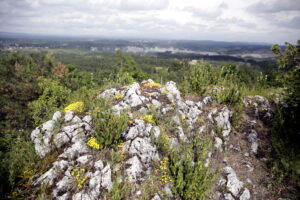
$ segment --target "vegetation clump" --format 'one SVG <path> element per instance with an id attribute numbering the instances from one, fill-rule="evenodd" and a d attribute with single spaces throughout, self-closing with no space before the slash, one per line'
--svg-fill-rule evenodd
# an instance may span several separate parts
<path id="1" fill-rule="evenodd" d="M 290 182 L 300 188 L 300 134 L 299 119 L 300 121 L 300 40 L 298 40 L 297 44 L 293 45 L 289 43 L 286 43 L 287 47 L 283 53 L 278 45 L 274 45 L 272 48 L 273 53 L 279 56 L 277 61 L 279 66 L 284 70 L 282 80 L 285 87 L 284 100 L 284 104 L 279 104 L 275 116 L 275 121 L 272 133 L 272 144 L 275 156 L 274 155 L 273 170 L 276 177 L 280 177 L 280 181 L 286 182 Z"/>
<path id="2" fill-rule="evenodd" d="M 122 113 L 119 115 L 115 114 L 111 109 L 107 109 L 97 113 L 93 119 L 93 123 L 95 127 L 95 137 L 99 143 L 102 147 L 114 147 L 118 145 L 121 141 L 122 133 L 124 131 L 127 126 L 128 122 L 128 117 L 126 113 Z"/>
<path id="3" fill-rule="evenodd" d="M 173 150 L 169 156 L 169 165 L 170 175 L 173 181 L 172 186 L 172 191 L 182 199 L 201 200 L 207 199 L 209 196 L 209 191 L 212 185 L 216 173 L 209 172 L 209 168 L 205 166 L 205 161 L 208 151 L 209 146 L 209 142 L 205 141 L 200 141 L 199 136 L 196 136 L 192 144 L 188 145 L 182 145 Z"/>

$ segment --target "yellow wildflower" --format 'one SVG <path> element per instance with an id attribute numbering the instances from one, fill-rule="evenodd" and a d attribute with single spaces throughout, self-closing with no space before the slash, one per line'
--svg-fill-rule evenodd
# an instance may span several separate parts
<path id="1" fill-rule="evenodd" d="M 153 120 L 153 115 L 146 115 L 142 117 L 139 119 L 146 121 L 148 123 L 155 123 L 154 118 Z"/>
<path id="2" fill-rule="evenodd" d="M 78 102 L 76 102 L 69 105 L 63 110 L 65 111 L 72 111 L 80 113 L 84 111 L 84 102 L 80 101 Z"/>
<path id="3" fill-rule="evenodd" d="M 91 137 L 87 143 L 87 145 L 94 149 L 100 149 L 100 144 L 98 143 L 96 138 L 95 137 Z"/>
<path id="4" fill-rule="evenodd" d="M 152 87 L 150 88 L 154 87 L 161 88 L 162 86 L 160 83 L 150 82 L 147 83 L 142 86 L 145 87 Z"/>
<path id="5" fill-rule="evenodd" d="M 168 95 L 168 91 L 166 89 L 162 89 L 161 92 L 161 93 L 166 95 L 167 93 Z"/>
<path id="6" fill-rule="evenodd" d="M 168 183 L 172 182 L 172 180 L 168 173 L 168 161 L 169 161 L 168 157 L 164 157 L 160 162 L 160 166 L 158 170 L 155 171 L 158 172 L 161 174 L 160 179 L 161 182 L 164 183 Z"/>
<path id="7" fill-rule="evenodd" d="M 122 142 L 118 144 L 117 147 L 121 149 L 123 149 L 125 144 L 126 143 Z"/>
<path id="8" fill-rule="evenodd" d="M 88 177 L 86 176 L 84 176 L 85 169 L 81 168 L 80 169 L 76 168 L 71 174 L 75 179 L 77 183 L 77 187 L 80 188 L 82 188 L 84 184 Z"/>
<path id="9" fill-rule="evenodd" d="M 119 149 L 118 152 L 122 160 L 126 159 L 125 158 L 125 153 L 124 148 L 125 144 L 126 143 L 122 142 L 118 144 L 117 147 Z"/>
<path id="10" fill-rule="evenodd" d="M 114 95 L 114 99 L 118 100 L 124 98 L 124 94 L 120 93 L 118 93 Z"/>

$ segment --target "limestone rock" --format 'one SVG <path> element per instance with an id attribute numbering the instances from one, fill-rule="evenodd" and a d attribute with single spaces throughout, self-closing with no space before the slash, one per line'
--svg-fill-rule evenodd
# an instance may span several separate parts
<path id="1" fill-rule="evenodd" d="M 216 123 L 217 121 L 217 126 L 220 128 L 222 128 L 222 133 L 223 137 L 225 137 L 229 135 L 231 130 L 230 118 L 231 114 L 227 107 L 225 106 L 221 111 L 217 117 L 215 119 Z"/>
<path id="2" fill-rule="evenodd" d="M 103 168 L 101 172 L 102 174 L 101 182 L 101 186 L 109 191 L 112 189 L 111 171 L 110 165 L 107 165 L 107 166 Z"/>
<path id="3" fill-rule="evenodd" d="M 243 192 L 239 198 L 241 200 L 249 200 L 251 196 L 250 197 L 250 192 L 246 187 Z"/>
<path id="4" fill-rule="evenodd" d="M 53 121 L 57 121 L 61 119 L 62 115 L 60 111 L 56 111 L 53 115 L 52 119 Z"/>
<path id="5" fill-rule="evenodd" d="M 74 116 L 74 112 L 72 111 L 66 111 L 64 119 L 66 123 L 67 122 L 68 122 L 72 120 Z"/>
<path id="6" fill-rule="evenodd" d="M 129 166 L 126 170 L 126 176 L 128 176 L 130 182 L 131 181 L 135 181 L 140 180 L 144 171 L 143 170 L 143 166 L 141 162 L 138 158 L 139 157 L 135 156 L 126 161 L 126 165 Z"/>
<path id="7" fill-rule="evenodd" d="M 239 180 L 234 170 L 230 167 L 226 167 L 222 169 L 222 173 L 224 173 L 226 175 L 227 181 L 226 185 L 228 189 L 234 196 L 237 196 L 243 187 L 243 183 L 240 181 Z"/>

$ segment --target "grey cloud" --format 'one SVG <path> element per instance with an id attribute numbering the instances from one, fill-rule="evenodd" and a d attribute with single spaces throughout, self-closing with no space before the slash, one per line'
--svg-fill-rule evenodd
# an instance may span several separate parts
<path id="1" fill-rule="evenodd" d="M 227 6 L 229 5 L 224 2 L 222 2 L 218 7 L 221 9 L 228 9 L 229 6 Z"/>
<path id="2" fill-rule="evenodd" d="M 220 18 L 216 21 L 219 23 L 228 25 L 229 24 L 234 24 L 242 27 L 249 28 L 255 28 L 258 26 L 254 23 L 247 22 L 241 19 L 239 19 L 235 17 L 232 18 Z"/>
<path id="3" fill-rule="evenodd" d="M 209 20 L 213 20 L 220 16 L 223 12 L 224 10 L 228 8 L 228 6 L 227 4 L 223 2 L 218 6 L 210 9 L 210 10 L 198 8 L 192 7 L 188 7 L 183 9 L 184 11 L 191 12 L 194 17 L 199 17 L 203 19 Z"/>
<path id="4" fill-rule="evenodd" d="M 270 0 L 266 2 L 261 2 L 253 4 L 247 7 L 247 11 L 254 13 L 275 13 L 285 11 L 300 11 L 300 1 L 298 0 L 276 0 L 270 1 Z"/>
<path id="5" fill-rule="evenodd" d="M 300 29 L 300 16 L 296 16 L 298 17 L 295 17 L 290 20 L 286 21 L 276 22 L 275 24 L 281 27 L 284 27 L 292 29 Z"/>

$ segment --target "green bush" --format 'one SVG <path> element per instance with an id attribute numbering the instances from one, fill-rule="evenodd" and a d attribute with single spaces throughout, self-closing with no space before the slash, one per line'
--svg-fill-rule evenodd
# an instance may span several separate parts
<path id="1" fill-rule="evenodd" d="M 273 156 L 274 160 L 273 164 L 277 170 L 276 171 L 284 177 L 285 181 L 292 183 L 299 189 L 300 185 L 300 132 L 299 124 L 300 118 L 300 41 L 299 39 L 297 45 L 286 43 L 287 47 L 283 53 L 278 45 L 274 45 L 272 48 L 273 53 L 279 56 L 277 62 L 279 66 L 286 71 L 283 77 L 282 77 L 285 88 L 285 95 L 284 100 L 287 105 L 279 105 L 275 117 L 275 121 L 272 133 L 272 144 L 274 152 Z"/>
<path id="2" fill-rule="evenodd" d="M 66 103 L 66 99 L 70 94 L 71 92 L 72 91 L 63 86 L 58 82 L 50 79 L 39 78 L 39 86 L 42 90 L 43 91 L 41 96 L 36 100 L 31 103 L 30 106 L 33 119 L 34 119 L 35 125 L 39 125 L 46 120 L 50 119 L 54 112 L 57 110 Z"/>
<path id="3" fill-rule="evenodd" d="M 107 197 L 111 200 L 123 200 L 128 199 L 128 198 L 130 195 L 130 190 L 131 188 L 129 183 L 127 182 L 120 182 L 117 180 L 115 180 L 113 184 L 112 190 L 108 193 Z"/>
<path id="4" fill-rule="evenodd" d="M 209 191 L 211 188 L 215 175 L 215 173 L 210 173 L 208 167 L 205 167 L 205 160 L 208 152 L 209 144 L 206 140 L 202 140 L 197 136 L 193 139 L 193 144 L 184 145 L 177 147 L 172 152 L 169 157 L 169 164 L 170 174 L 173 180 L 172 185 L 173 192 L 177 195 L 182 199 L 201 200 L 207 199 L 209 196 Z"/>
<path id="5" fill-rule="evenodd" d="M 5 137 L 0 138 L 1 150 L 4 146 L 8 149 L 7 152 L 0 152 L 0 182 L 1 180 L 0 194 L 4 194 L 10 191 L 18 185 L 24 178 L 25 181 L 24 172 L 27 171 L 33 170 L 35 165 L 38 158 L 35 152 L 34 145 L 23 137 L 21 138 L 11 138 L 12 133 L 8 133 Z"/>
<path id="6" fill-rule="evenodd" d="M 202 65 L 196 65 L 193 67 L 192 68 L 189 77 L 188 75 L 188 80 L 192 92 L 196 92 L 197 94 L 202 95 L 206 92 L 207 86 L 215 82 L 214 79 L 216 77 L 212 77 L 215 76 L 210 72 L 212 71 L 211 67 L 212 66 L 200 64 Z"/>
<path id="7" fill-rule="evenodd" d="M 99 143 L 104 147 L 114 147 L 121 142 L 121 134 L 125 129 L 127 127 L 128 121 L 128 117 L 126 113 L 121 113 L 120 115 L 116 115 L 111 109 L 103 110 L 103 108 L 100 108 L 100 112 L 96 112 L 93 122 L 93 124 L 95 128 L 95 135 Z"/>
<path id="8" fill-rule="evenodd" d="M 233 106 L 241 102 L 241 93 L 239 89 L 236 85 L 233 85 L 228 88 L 225 88 L 217 92 L 216 93 L 216 98 L 219 103 L 223 103 L 228 105 L 232 105 Z"/>

